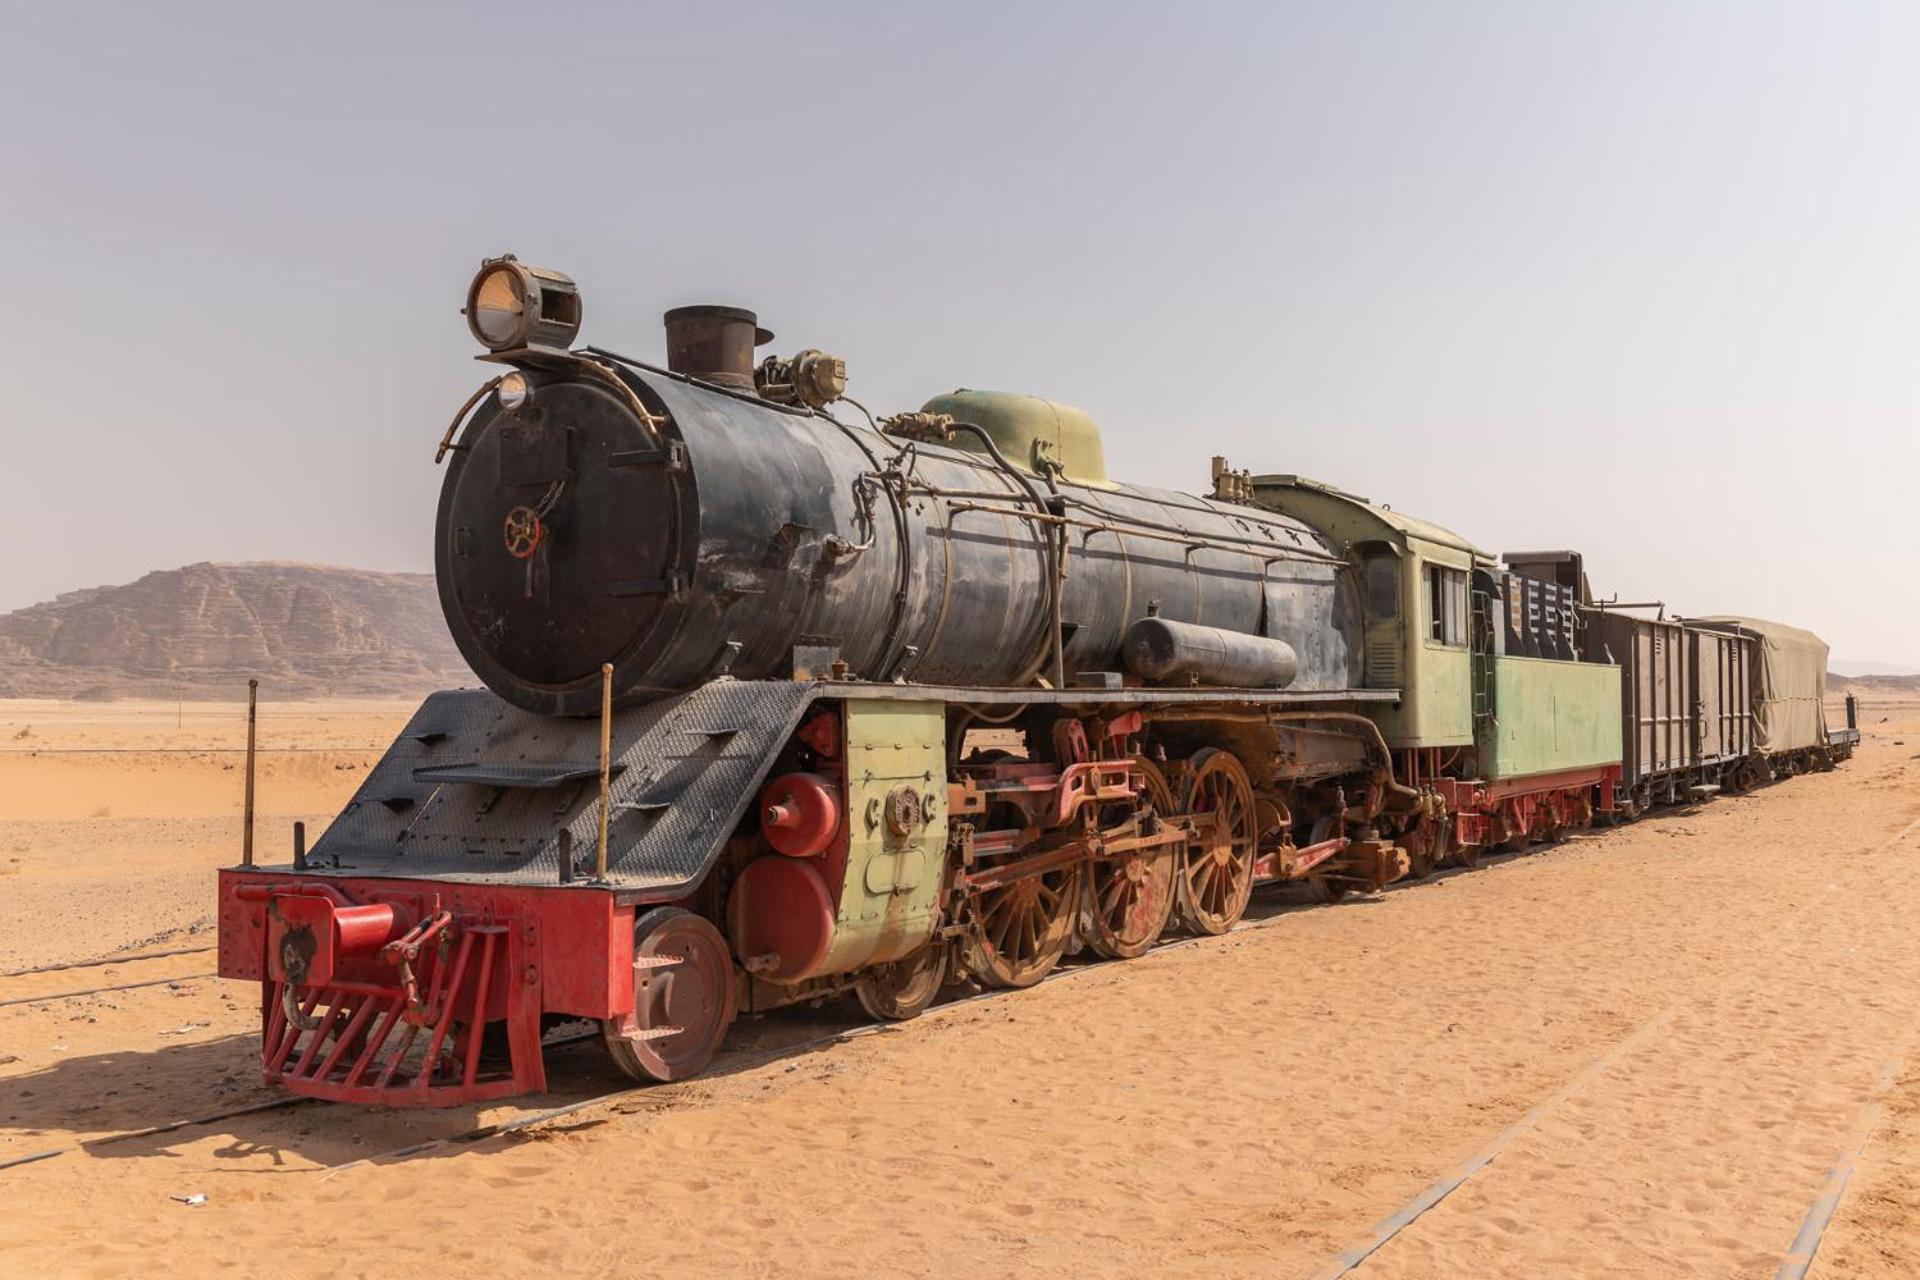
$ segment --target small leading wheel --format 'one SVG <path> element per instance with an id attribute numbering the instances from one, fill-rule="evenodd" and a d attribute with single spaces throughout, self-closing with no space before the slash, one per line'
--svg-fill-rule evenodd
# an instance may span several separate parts
<path id="1" fill-rule="evenodd" d="M 708 1065 L 736 1014 L 732 965 L 726 940 L 708 920 L 680 908 L 662 907 L 646 911 L 634 922 L 634 1012 L 627 1018 L 602 1020 L 603 1039 L 614 1062 L 625 1074 L 639 1080 L 672 1081 L 696 1075 Z"/>
<path id="2" fill-rule="evenodd" d="M 1134 958 L 1145 953 L 1159 939 L 1173 910 L 1180 851 L 1178 842 L 1131 850 L 1113 858 L 1093 861 L 1086 876 L 1081 922 L 1083 936 L 1093 951 L 1108 959 Z M 1140 778 L 1138 804 L 1151 810 L 1155 820 L 1142 825 L 1142 834 L 1151 834 L 1161 821 L 1176 813 L 1170 787 L 1163 774 L 1150 760 L 1137 759 L 1134 766 Z M 1138 808 L 1124 804 L 1101 805 L 1097 819 L 1103 827 L 1120 824 Z"/>
<path id="3" fill-rule="evenodd" d="M 936 939 L 917 951 L 903 958 L 862 971 L 855 979 L 855 994 L 864 1010 L 875 1019 L 897 1021 L 914 1018 L 930 1006 L 939 993 L 948 971 L 947 957 L 948 947 L 944 941 Z"/>
<path id="4" fill-rule="evenodd" d="M 1025 877 L 976 894 L 964 943 L 963 961 L 967 970 L 988 987 L 1015 988 L 1030 986 L 1040 981 L 1062 959 L 1071 940 L 1079 899 L 1079 866 L 1072 865 Z"/>
<path id="5" fill-rule="evenodd" d="M 1203 820 L 1197 833 L 1184 846 L 1175 905 L 1181 924 L 1193 933 L 1223 935 L 1243 914 L 1251 894 L 1258 835 L 1255 799 L 1250 779 L 1241 763 L 1231 753 L 1207 747 L 1195 755 L 1186 793 L 1188 814 Z"/>

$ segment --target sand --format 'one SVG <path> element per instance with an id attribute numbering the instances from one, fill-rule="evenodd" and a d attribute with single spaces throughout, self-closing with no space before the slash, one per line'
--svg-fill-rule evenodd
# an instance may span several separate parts
<path id="1" fill-rule="evenodd" d="M 1434 1185 L 1473 1173 L 1353 1270 L 1355 1276 L 1773 1276 L 1844 1153 L 1859 1157 L 1811 1273 L 1821 1277 L 1920 1275 L 1920 937 L 1920 700 L 1866 696 L 1866 746 L 1847 767 L 1323 909 L 1263 893 L 1258 927 L 987 1000 L 947 1006 L 887 1032 L 778 1053 L 859 1020 L 839 1005 L 743 1027 L 708 1079 L 626 1095 L 523 1133 L 357 1166 L 364 1157 L 621 1087 L 589 1044 L 553 1052 L 554 1097 L 478 1110 L 398 1114 L 309 1105 L 87 1150 L 0 1172 L 0 1271 L 26 1275 L 222 1274 L 381 1275 L 432 1268 L 458 1274 L 1316 1276 Z M 239 806 L 237 709 L 0 703 L 0 749 L 0 777 L 0 969 L 205 943 L 213 867 L 235 857 Z M 268 1098 L 253 1063 L 257 991 L 207 977 L 209 954 L 0 979 L 0 1000 L 154 978 L 176 983 L 1 1010 L 0 1159 Z M 404 706 L 269 706 L 262 744 L 311 749 L 268 756 L 261 783 L 261 838 L 280 840 L 296 816 L 321 822 L 407 712 Z"/>

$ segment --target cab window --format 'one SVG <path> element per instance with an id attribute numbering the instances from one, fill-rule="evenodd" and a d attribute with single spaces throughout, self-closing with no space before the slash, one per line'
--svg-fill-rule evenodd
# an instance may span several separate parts
<path id="1" fill-rule="evenodd" d="M 1429 610 L 1429 637 L 1432 641 L 1449 646 L 1465 647 L 1467 643 L 1467 576 L 1466 571 L 1429 564 L 1426 575 Z"/>
<path id="2" fill-rule="evenodd" d="M 1400 613 L 1399 574 L 1398 556 L 1389 551 L 1379 551 L 1368 554 L 1365 561 L 1366 613 L 1370 622 L 1386 621 L 1398 618 Z"/>

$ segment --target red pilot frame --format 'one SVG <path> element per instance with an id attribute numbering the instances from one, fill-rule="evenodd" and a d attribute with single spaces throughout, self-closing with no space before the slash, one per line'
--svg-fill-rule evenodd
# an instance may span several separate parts
<path id="1" fill-rule="evenodd" d="M 428 881 L 299 878 L 239 869 L 220 872 L 219 975 L 262 983 L 262 1065 L 265 1082 L 327 1100 L 400 1106 L 450 1106 L 545 1090 L 541 1041 L 544 1017 L 618 1019 L 634 1011 L 633 908 L 604 890 L 525 888 Z"/>

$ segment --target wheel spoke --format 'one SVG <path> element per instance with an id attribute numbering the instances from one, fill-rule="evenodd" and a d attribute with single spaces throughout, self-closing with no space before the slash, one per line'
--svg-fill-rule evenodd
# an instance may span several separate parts
<path id="1" fill-rule="evenodd" d="M 1021 955 L 1022 960 L 1028 959 L 1037 954 L 1043 934 L 1043 917 L 1038 910 L 1030 906 L 1023 914 L 1022 922 L 1023 926 L 1022 935 L 1023 949 Z"/>
<path id="2" fill-rule="evenodd" d="M 990 913 L 989 921 L 997 919 L 998 923 L 989 933 L 990 943 L 996 951 L 1004 952 L 1008 936 L 1016 921 L 1016 914 L 1010 902 L 1003 900 L 995 911 Z"/>

